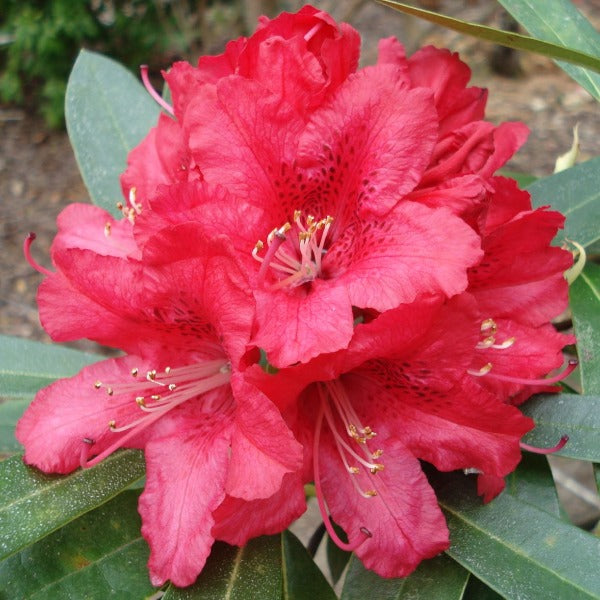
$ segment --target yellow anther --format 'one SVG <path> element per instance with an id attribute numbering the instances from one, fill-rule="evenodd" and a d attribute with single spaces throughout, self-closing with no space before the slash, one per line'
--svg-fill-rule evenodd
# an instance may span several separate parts
<path id="1" fill-rule="evenodd" d="M 102 383 L 100 381 L 96 381 L 94 384 L 94 388 L 96 389 L 100 389 L 102 387 Z"/>
<path id="2" fill-rule="evenodd" d="M 138 373 L 139 373 L 138 368 L 134 368 L 131 370 L 131 374 L 133 377 L 137 377 Z"/>
<path id="3" fill-rule="evenodd" d="M 152 380 L 150 381 L 155 381 L 156 375 L 156 370 L 152 370 L 147 372 L 147 379 Z"/>
<path id="4" fill-rule="evenodd" d="M 123 211 L 124 206 L 123 203 L 119 201 L 119 202 L 116 203 L 116 207 L 119 211 Z"/>
<path id="5" fill-rule="evenodd" d="M 349 472 L 353 474 L 357 474 L 361 471 L 360 470 L 358 467 L 352 466 L 353 467 L 349 467 Z"/>
<path id="6" fill-rule="evenodd" d="M 168 387 L 169 391 L 174 391 L 176 388 L 177 387 L 176 384 L 172 383 L 173 384 L 169 384 Z"/>
<path id="7" fill-rule="evenodd" d="M 264 243 L 261 241 L 263 240 L 258 240 L 255 245 L 254 250 L 255 253 L 263 249 L 264 247 Z"/>
<path id="8" fill-rule="evenodd" d="M 110 387 L 108 387 L 107 390 L 107 394 L 110 396 L 112 396 L 114 392 L 112 388 Z"/>
<path id="9" fill-rule="evenodd" d="M 299 237 L 300 241 L 306 241 L 310 240 L 311 237 L 311 233 L 309 232 L 299 232 Z"/>
<path id="10" fill-rule="evenodd" d="M 376 451 L 371 454 L 372 458 L 375 459 L 380 458 L 383 454 L 383 450 L 381 449 L 377 449 Z"/>
<path id="11" fill-rule="evenodd" d="M 299 220 L 302 214 L 302 211 L 300 210 L 295 210 L 294 213 L 294 221 L 295 221 Z"/>
<path id="12" fill-rule="evenodd" d="M 139 396 L 135 398 L 136 403 L 137 403 L 139 407 L 145 406 L 145 399 L 143 396 Z"/>
<path id="13" fill-rule="evenodd" d="M 370 472 L 373 474 L 375 474 L 380 471 L 384 470 L 384 465 L 380 463 L 376 463 L 373 467 L 370 468 Z"/>
<path id="14" fill-rule="evenodd" d="M 116 424 L 115 420 L 110 420 L 108 424 L 108 426 L 111 430 L 112 429 L 116 428 Z"/>
<path id="15" fill-rule="evenodd" d="M 365 496 L 369 497 L 373 497 L 377 496 L 377 491 L 372 489 L 371 490 L 367 490 L 364 492 Z"/>
<path id="16" fill-rule="evenodd" d="M 481 331 L 484 332 L 491 330 L 492 334 L 497 332 L 497 325 L 495 321 L 491 318 L 488 318 L 483 321 L 481 325 Z"/>
<path id="17" fill-rule="evenodd" d="M 111 224 L 108 222 L 107 222 L 104 227 L 104 235 L 107 237 L 109 237 L 111 233 Z"/>
<path id="18" fill-rule="evenodd" d="M 308 215 L 306 219 L 306 223 L 309 228 L 312 226 L 315 220 L 315 217 L 312 215 Z"/>
<path id="19" fill-rule="evenodd" d="M 169 366 L 167 366 L 164 371 L 167 376 L 171 371 L 171 367 Z"/>
<path id="20" fill-rule="evenodd" d="M 157 401 L 161 399 L 161 396 L 159 395 L 152 395 L 151 398 L 152 400 Z"/>

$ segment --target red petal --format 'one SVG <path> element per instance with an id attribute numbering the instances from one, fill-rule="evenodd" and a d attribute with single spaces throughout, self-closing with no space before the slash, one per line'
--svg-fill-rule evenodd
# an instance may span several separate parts
<path id="1" fill-rule="evenodd" d="M 249 501 L 227 496 L 222 503 L 213 514 L 215 522 L 212 532 L 215 539 L 221 540 L 233 545 L 243 546 L 249 539 L 262 535 L 271 535 L 282 531 L 305 511 L 306 507 L 304 488 L 299 475 L 289 473 L 283 477 L 281 488 L 271 496 L 263 499 Z"/>
<path id="2" fill-rule="evenodd" d="M 365 468 L 355 479 L 363 491 L 375 490 L 378 496 L 365 498 L 358 494 L 338 454 L 330 433 L 323 432 L 320 453 L 323 492 L 332 517 L 346 532 L 351 544 L 364 540 L 354 551 L 366 566 L 384 577 L 403 577 L 409 575 L 423 559 L 432 557 L 449 547 L 448 530 L 434 493 L 421 469 L 419 462 L 401 443 L 390 438 L 376 439 L 386 450 L 381 460 L 385 465 L 384 470 L 372 476 Z M 367 537 L 361 528 L 366 528 L 372 537 Z"/>
<path id="3" fill-rule="evenodd" d="M 231 440 L 231 453 L 226 484 L 226 493 L 231 496 L 245 500 L 268 498 L 278 491 L 285 475 L 300 470 L 302 466 L 302 447 L 294 438 L 278 411 L 269 399 L 239 374 L 233 373 L 232 384 L 237 405 L 234 427 Z"/>
<path id="4" fill-rule="evenodd" d="M 437 121 L 430 93 L 425 90 L 407 90 L 396 68 L 387 64 L 373 67 L 368 67 L 349 77 L 330 101 L 314 114 L 301 138 L 298 153 L 299 164 L 305 168 L 312 169 L 316 178 L 323 178 L 323 186 L 328 180 L 331 169 L 344 171 L 344 177 L 339 177 L 335 194 L 341 198 L 349 198 L 364 210 L 384 214 L 417 185 L 425 168 L 429 164 L 434 144 L 437 138 Z"/>
<path id="5" fill-rule="evenodd" d="M 214 541 L 211 531 L 214 523 L 213 512 L 225 498 L 224 488 L 227 469 L 229 441 L 231 422 L 229 416 L 206 413 L 203 421 L 180 419 L 180 425 L 174 433 L 148 443 L 145 450 L 147 469 L 147 479 L 144 491 L 139 500 L 139 511 L 143 520 L 142 533 L 149 544 L 151 552 L 148 564 L 153 585 L 159 586 L 169 579 L 177 586 L 182 587 L 192 584 L 203 567 Z"/>

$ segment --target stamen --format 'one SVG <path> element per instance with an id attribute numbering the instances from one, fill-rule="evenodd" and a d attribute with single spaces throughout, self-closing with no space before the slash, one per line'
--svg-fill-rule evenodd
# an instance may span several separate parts
<path id="1" fill-rule="evenodd" d="M 572 373 L 578 365 L 578 361 L 572 358 L 565 369 L 553 377 L 534 379 L 527 379 L 492 373 L 489 376 L 501 381 L 526 385 L 545 385 L 557 383 L 564 379 Z"/>
<path id="2" fill-rule="evenodd" d="M 38 264 L 33 258 L 31 254 L 31 246 L 33 242 L 36 238 L 36 234 L 34 232 L 30 232 L 26 237 L 24 241 L 23 248 L 24 255 L 29 264 L 37 271 L 42 274 L 47 275 L 51 275 L 54 273 L 46 268 Z"/>
<path id="3" fill-rule="evenodd" d="M 323 24 L 322 22 L 319 22 L 313 26 L 304 36 L 305 41 L 308 43 L 313 36 L 320 30 Z"/>
<path id="4" fill-rule="evenodd" d="M 352 543 L 346 543 L 341 540 L 335 531 L 331 523 L 321 487 L 319 457 L 319 445 L 324 413 L 324 406 L 327 400 L 323 398 L 323 393 L 319 385 L 319 390 L 321 397 L 321 404 L 317 418 L 313 444 L 313 461 L 314 475 L 316 494 L 320 512 L 325 526 L 328 533 L 333 542 L 341 549 L 349 552 L 353 551 L 364 542 L 366 538 L 372 537 L 371 533 L 368 529 L 361 527 L 360 531 L 365 535 L 365 539 L 359 539 Z"/>
<path id="5" fill-rule="evenodd" d="M 547 455 L 552 454 L 560 450 L 566 445 L 569 440 L 569 435 L 563 435 L 555 446 L 548 448 L 542 448 L 530 445 L 523 442 L 520 442 L 521 449 L 534 453 Z"/>
<path id="6" fill-rule="evenodd" d="M 478 370 L 476 370 L 468 369 L 467 372 L 472 375 L 478 377 L 486 375 L 491 371 L 492 367 L 492 363 L 488 363 L 482 367 Z"/>
<path id="7" fill-rule="evenodd" d="M 190 399 L 201 395 L 208 391 L 230 383 L 231 364 L 223 360 L 214 360 L 175 369 L 166 368 L 161 374 L 154 369 L 147 371 L 146 378 L 129 383 L 106 385 L 99 381 L 95 382 L 94 387 L 98 389 L 105 387 L 109 395 L 131 394 L 133 392 L 138 392 L 134 399 L 137 406 L 142 412 L 142 416 L 128 423 L 118 425 L 115 419 L 108 421 L 108 427 L 112 433 L 124 433 L 109 446 L 93 458 L 89 459 L 90 448 L 82 452 L 82 467 L 90 467 L 96 464 L 118 449 L 122 447 L 133 437 L 151 425 L 159 418 L 174 408 Z M 144 395 L 143 390 L 154 388 L 158 385 L 167 390 L 164 395 L 156 394 Z M 134 377 L 138 370 L 134 368 L 131 372 Z M 131 395 L 122 405 L 131 402 Z"/>
<path id="8" fill-rule="evenodd" d="M 148 73 L 148 65 L 141 65 L 140 67 L 141 75 L 144 86 L 153 99 L 166 111 L 174 117 L 174 111 L 171 105 L 168 104 L 157 92 L 153 87 L 149 80 Z"/>
<path id="9" fill-rule="evenodd" d="M 104 227 L 104 233 L 105 237 L 109 237 L 111 234 L 111 226 L 110 222 L 106 222 L 106 223 Z"/>

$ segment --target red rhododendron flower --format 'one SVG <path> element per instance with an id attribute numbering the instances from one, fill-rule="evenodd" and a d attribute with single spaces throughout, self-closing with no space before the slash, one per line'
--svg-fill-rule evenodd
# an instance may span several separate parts
<path id="1" fill-rule="evenodd" d="M 368 324 L 358 325 L 348 350 L 319 357 L 307 364 L 283 370 L 273 377 L 254 369 L 254 382 L 279 404 L 305 448 L 306 460 L 313 468 L 304 473 L 308 481 L 314 479 L 324 519 L 332 536 L 337 539 L 326 514 L 327 506 L 333 519 L 345 529 L 349 542 L 340 546 L 354 550 L 367 567 L 386 577 L 409 575 L 423 558 L 432 557 L 449 546 L 448 532 L 434 493 L 422 472 L 418 459 L 429 461 L 441 470 L 473 469 L 499 479 L 513 470 L 520 459 L 520 438 L 534 426 L 532 421 L 482 388 L 468 371 L 478 344 L 480 326 L 476 302 L 470 295 L 462 295 L 441 306 L 435 301 L 415 303 L 387 311 Z"/>
<path id="2" fill-rule="evenodd" d="M 60 220 L 61 229 L 53 248 L 53 260 L 58 270 L 44 281 L 38 294 L 42 322 L 54 339 L 62 341 L 85 337 L 123 349 L 129 355 L 92 364 L 73 378 L 62 380 L 40 391 L 18 425 L 17 438 L 25 447 L 25 461 L 47 472 L 69 473 L 80 465 L 92 466 L 120 447 L 144 448 L 148 476 L 139 507 L 143 522 L 142 532 L 152 549 L 149 564 L 152 582 L 157 586 L 170 579 L 180 587 L 192 583 L 202 568 L 215 537 L 242 544 L 251 536 L 279 531 L 304 510 L 301 482 L 296 474 L 301 461 L 301 450 L 270 400 L 243 379 L 244 357 L 254 319 L 254 303 L 225 240 L 206 241 L 193 226 L 181 225 L 164 231 L 145 245 L 143 253 L 136 251 L 129 224 L 112 224 L 111 235 L 104 237 L 105 224 L 113 221 L 100 208 L 77 206 L 67 208 Z M 243 504 L 246 523 L 242 529 L 230 513 L 237 504 Z M 255 510 L 262 504 L 269 507 L 270 519 Z M 76 225 L 84 215 L 83 226 Z"/>
<path id="3" fill-rule="evenodd" d="M 564 309 L 570 253 L 549 245 L 564 218 L 548 209 L 533 210 L 527 193 L 495 173 L 525 141 L 528 129 L 518 122 L 495 126 L 483 120 L 487 92 L 468 85 L 470 70 L 453 53 L 428 47 L 407 58 L 396 39 L 382 40 L 377 65 L 357 70 L 359 34 L 310 6 L 300 12 L 263 20 L 253 36 L 232 41 L 221 56 L 200 58 L 197 66 L 177 62 L 165 76 L 174 100 L 145 139 L 130 155 L 121 182 L 127 201 L 118 220 L 98 208 L 74 205 L 62 212 L 52 254 L 57 271 L 42 283 L 38 299 L 43 326 L 57 342 L 85 337 L 123 350 L 127 356 L 102 362 L 41 391 L 19 424 L 17 435 L 26 448 L 25 460 L 45 470 L 64 473 L 96 463 L 119 447 L 144 448 L 149 476 L 140 503 L 153 583 L 191 584 L 203 566 L 215 538 L 242 545 L 252 536 L 280 531 L 304 509 L 303 483 L 314 481 L 328 532 L 343 548 L 355 550 L 366 566 L 385 576 L 404 576 L 449 545 L 447 526 L 419 459 L 443 471 L 462 469 L 478 473 L 478 489 L 487 502 L 497 494 L 521 457 L 521 438 L 534 424 L 515 407 L 535 391 L 548 390 L 562 376 L 543 378 L 562 363 L 561 349 L 573 339 L 555 332 L 549 321 Z M 259 348 L 280 372 L 271 376 L 257 362 Z M 347 532 L 347 544 L 336 537 L 329 515 Z"/>

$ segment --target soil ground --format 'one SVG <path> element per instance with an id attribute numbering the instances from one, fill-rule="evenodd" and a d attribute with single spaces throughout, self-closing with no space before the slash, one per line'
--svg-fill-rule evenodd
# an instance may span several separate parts
<path id="1" fill-rule="evenodd" d="M 374 62 L 377 38 L 395 35 L 405 43 L 409 52 L 424 44 L 443 46 L 459 52 L 472 68 L 474 84 L 490 88 L 487 118 L 496 123 L 507 120 L 523 120 L 531 129 L 530 140 L 509 165 L 512 170 L 543 176 L 552 173 L 556 156 L 567 151 L 571 145 L 573 128 L 578 122 L 581 142 L 581 161 L 600 154 L 600 112 L 595 101 L 550 60 L 532 55 L 520 56 L 520 74 L 514 79 L 491 73 L 489 57 L 492 46 L 399 14 L 375 4 L 362 1 L 330 2 L 323 1 L 314 4 L 330 11 L 339 19 L 347 18 L 362 33 L 364 63 Z M 47 131 L 40 119 L 11 107 L 0 107 L 0 333 L 50 341 L 39 325 L 34 294 L 41 278 L 22 257 L 22 242 L 29 231 L 35 231 L 38 237 L 33 250 L 38 262 L 49 265 L 48 250 L 55 231 L 56 216 L 67 203 L 87 200 L 86 190 L 79 175 L 66 133 Z M 429 0 L 428 4 L 437 4 L 442 12 L 480 23 L 497 24 L 500 15 L 497 3 L 488 0 L 442 1 Z M 569 504 L 574 520 L 579 523 L 590 522 L 599 515 L 598 507 L 571 495 Z M 600 25 L 600 0 L 582 0 L 576 4 L 596 26 Z M 592 486 L 586 465 L 561 466 L 562 472 Z"/>

